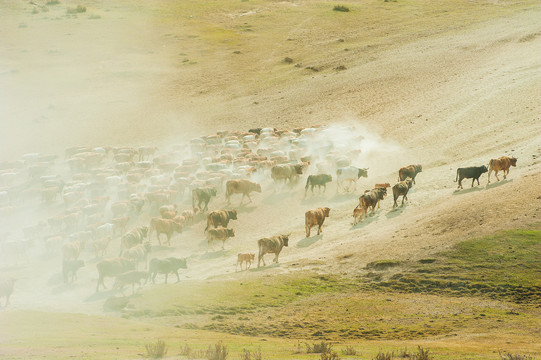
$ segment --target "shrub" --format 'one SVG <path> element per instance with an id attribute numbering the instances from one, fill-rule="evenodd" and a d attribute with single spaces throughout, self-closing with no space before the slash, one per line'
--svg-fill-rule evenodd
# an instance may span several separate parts
<path id="1" fill-rule="evenodd" d="M 293 63 L 293 59 L 289 57 L 285 57 L 283 61 L 284 63 L 288 63 L 289 64 Z"/>
<path id="2" fill-rule="evenodd" d="M 145 356 L 152 359 L 156 359 L 163 358 L 167 353 L 167 348 L 165 342 L 161 340 L 159 340 L 155 343 L 150 343 L 145 345 L 147 356 Z"/>
<path id="3" fill-rule="evenodd" d="M 499 355 L 501 360 L 533 360 L 535 359 L 531 356 L 525 355 L 516 355 L 508 353 L 504 353 L 502 354 L 499 350 Z"/>
<path id="4" fill-rule="evenodd" d="M 67 13 L 69 14 L 73 14 L 82 13 L 86 12 L 86 7 L 79 5 L 78 6 L 74 8 L 70 7 L 67 9 Z"/>
<path id="5" fill-rule="evenodd" d="M 225 346 L 221 341 L 217 343 L 216 343 L 213 349 L 211 345 L 209 347 L 205 355 L 206 355 L 206 359 L 211 360 L 226 360 L 227 358 L 228 352 L 226 344 Z"/>
<path id="6" fill-rule="evenodd" d="M 347 7 L 342 5 L 337 5 L 332 9 L 335 11 L 348 12 L 351 10 Z"/>
<path id="7" fill-rule="evenodd" d="M 324 341 L 320 342 L 322 343 L 314 343 L 311 345 L 307 343 L 305 343 L 307 353 L 327 353 L 332 351 L 332 345 Z"/>
<path id="8" fill-rule="evenodd" d="M 424 349 L 420 346 L 418 346 L 418 350 L 416 354 L 414 354 L 412 358 L 416 360 L 430 360 L 433 358 L 429 355 L 429 351 L 428 349 L 426 350 Z"/>
<path id="9" fill-rule="evenodd" d="M 374 359 L 375 360 L 392 360 L 393 356 L 394 358 L 394 353 L 392 352 L 388 353 L 384 353 L 380 351 L 376 356 Z"/>
<path id="10" fill-rule="evenodd" d="M 341 360 L 337 353 L 334 351 L 331 351 L 327 352 L 321 353 L 320 358 L 320 360 Z"/>
<path id="11" fill-rule="evenodd" d="M 399 357 L 404 358 L 411 358 L 413 355 L 409 353 L 406 347 L 398 354 Z"/>
<path id="12" fill-rule="evenodd" d="M 357 355 L 357 352 L 353 346 L 348 346 L 344 349 L 342 349 L 342 354 L 345 355 Z"/>
<path id="13" fill-rule="evenodd" d="M 56 5 L 60 4 L 60 1 L 58 0 L 48 0 L 46 3 L 46 5 Z"/>
<path id="14" fill-rule="evenodd" d="M 259 347 L 257 351 L 251 352 L 249 350 L 245 349 L 242 351 L 240 359 L 243 360 L 262 360 L 261 347 Z"/>
<path id="15" fill-rule="evenodd" d="M 192 350 L 189 346 L 188 344 L 185 344 L 183 348 L 181 345 L 180 351 L 180 355 L 185 356 L 190 356 L 192 354 Z"/>

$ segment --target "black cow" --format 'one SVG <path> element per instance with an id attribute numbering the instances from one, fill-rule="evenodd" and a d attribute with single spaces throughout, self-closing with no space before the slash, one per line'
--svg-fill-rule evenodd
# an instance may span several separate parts
<path id="1" fill-rule="evenodd" d="M 457 170 L 457 175 L 455 181 L 455 183 L 458 179 L 458 188 L 463 189 L 462 184 L 462 180 L 465 178 L 472 178 L 472 188 L 474 185 L 475 180 L 477 180 L 478 184 L 479 185 L 480 185 L 479 181 L 479 177 L 484 173 L 489 171 L 486 165 L 482 166 L 473 167 L 459 168 Z"/>
<path id="2" fill-rule="evenodd" d="M 178 283 L 180 280 L 178 272 L 179 268 L 187 269 L 187 264 L 185 258 L 178 258 L 170 257 L 163 259 L 157 259 L 155 258 L 150 261 L 149 268 L 149 278 L 151 278 L 154 284 L 157 273 L 165 274 L 165 283 L 167 284 L 168 273 L 174 273 L 177 277 Z"/>
<path id="3" fill-rule="evenodd" d="M 322 185 L 324 188 L 324 193 L 326 190 L 326 183 L 331 182 L 332 180 L 332 176 L 328 174 L 320 174 L 318 175 L 312 175 L 308 176 L 305 188 L 305 196 L 309 186 L 313 195 L 313 190 L 314 186 L 318 186 L 320 193 Z"/>
<path id="4" fill-rule="evenodd" d="M 217 192 L 216 188 L 212 187 L 209 188 L 199 188 L 193 189 L 192 194 L 192 205 L 194 209 L 196 208 L 195 204 L 197 201 L 198 205 L 197 208 L 201 209 L 201 204 L 204 203 L 205 207 L 201 210 L 204 211 L 208 209 L 208 202 L 209 204 L 211 196 L 216 196 Z"/>
<path id="5" fill-rule="evenodd" d="M 376 188 L 371 190 L 367 191 L 359 197 L 359 206 L 363 209 L 364 213 L 367 213 L 368 208 L 371 208 L 371 214 L 374 214 L 376 205 L 379 205 L 379 201 L 384 199 L 387 194 L 386 188 Z"/>

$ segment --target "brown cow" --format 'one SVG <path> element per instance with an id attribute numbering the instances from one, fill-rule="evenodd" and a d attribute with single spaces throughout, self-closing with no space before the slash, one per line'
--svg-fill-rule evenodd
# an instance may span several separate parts
<path id="1" fill-rule="evenodd" d="M 415 178 L 418 173 L 422 172 L 422 165 L 408 165 L 410 166 L 402 167 L 399 171 L 399 180 L 397 181 L 405 181 L 408 177 L 412 179 L 414 185 L 415 183 Z"/>
<path id="2" fill-rule="evenodd" d="M 407 194 L 412 185 L 412 179 L 408 178 L 404 181 L 401 181 L 394 185 L 392 189 L 393 189 L 393 193 L 394 201 L 393 209 L 398 206 L 397 201 L 397 200 L 399 196 L 403 196 L 402 202 L 402 206 L 404 204 L 404 200 L 407 200 Z"/>
<path id="3" fill-rule="evenodd" d="M 230 220 L 237 220 L 237 210 L 214 210 L 209 213 L 207 219 L 207 226 L 205 229 L 206 232 L 211 226 L 215 228 L 219 226 L 227 227 Z"/>
<path id="4" fill-rule="evenodd" d="M 243 194 L 240 204 L 242 204 L 245 196 L 248 196 L 249 201 L 252 202 L 252 200 L 250 196 L 250 192 L 255 191 L 261 193 L 261 185 L 251 181 L 243 179 L 237 180 L 228 180 L 226 183 L 226 200 L 229 205 L 230 203 L 230 198 L 232 194 L 241 193 Z"/>
<path id="5" fill-rule="evenodd" d="M 498 182 L 499 180 L 497 175 L 500 170 L 504 172 L 504 179 L 506 179 L 506 176 L 509 172 L 510 166 L 516 167 L 517 158 L 511 157 L 503 156 L 497 159 L 491 159 L 489 163 L 488 183 L 490 183 L 490 175 L 493 170 Z"/>
<path id="6" fill-rule="evenodd" d="M 160 234 L 166 234 L 167 238 L 167 243 L 170 247 L 170 240 L 174 232 L 182 233 L 182 225 L 179 223 L 171 219 L 152 218 L 150 222 L 150 228 L 149 239 L 153 231 L 156 231 L 156 236 L 161 247 L 162 244 L 160 238 Z"/>
<path id="7" fill-rule="evenodd" d="M 329 217 L 330 212 L 330 208 L 326 207 L 322 207 L 324 208 L 319 208 L 307 211 L 305 214 L 305 218 L 306 238 L 310 237 L 311 227 L 318 225 L 318 236 L 321 232 L 323 223 L 326 217 Z"/>
<path id="8" fill-rule="evenodd" d="M 365 215 L 369 207 L 371 207 L 371 214 L 374 215 L 376 204 L 379 208 L 379 202 L 384 199 L 387 193 L 385 188 L 377 188 L 367 191 L 359 197 L 359 205 L 364 209 Z"/>
<path id="9" fill-rule="evenodd" d="M 211 242 L 215 240 L 218 240 L 223 242 L 222 247 L 224 250 L 225 242 L 229 237 L 234 237 L 235 235 L 234 230 L 229 228 L 219 227 L 218 228 L 210 229 L 208 230 L 207 235 L 208 243 L 208 247 L 210 247 Z"/>
<path id="10" fill-rule="evenodd" d="M 241 272 L 242 270 L 242 263 L 245 262 L 246 264 L 246 270 L 248 270 L 251 266 L 251 264 L 254 260 L 255 262 L 255 254 L 253 253 L 239 253 L 237 258 L 236 271 L 237 272 L 238 265 L 240 264 Z"/>
<path id="11" fill-rule="evenodd" d="M 266 265 L 263 256 L 267 253 L 273 253 L 276 255 L 272 262 L 278 263 L 278 257 L 283 247 L 288 245 L 289 238 L 289 234 L 285 235 L 281 235 L 275 236 L 268 238 L 263 238 L 258 240 L 258 246 L 259 250 L 258 259 L 258 268 L 259 266 L 262 259 L 265 267 Z"/>

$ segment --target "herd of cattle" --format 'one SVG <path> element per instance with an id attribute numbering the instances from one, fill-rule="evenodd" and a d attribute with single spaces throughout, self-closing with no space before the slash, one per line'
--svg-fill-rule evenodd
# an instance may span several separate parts
<path id="1" fill-rule="evenodd" d="M 227 239 L 235 236 L 235 229 L 228 227 L 230 222 L 237 220 L 237 211 L 228 209 L 209 210 L 209 204 L 223 191 L 227 206 L 235 194 L 241 194 L 240 205 L 254 192 L 262 193 L 261 181 L 272 180 L 275 191 L 294 187 L 303 175 L 308 174 L 304 194 L 317 188 L 324 193 L 336 174 L 337 191 L 355 192 L 358 178 L 368 177 L 368 169 L 352 166 L 361 151 L 338 148 L 326 140 L 325 126 L 283 131 L 271 128 L 251 129 L 247 132 L 224 132 L 192 139 L 189 144 L 176 145 L 168 152 L 161 153 L 157 147 L 116 147 L 75 147 L 67 149 L 63 160 L 54 155 L 35 153 L 23 155 L 20 160 L 0 162 L 0 217 L 5 225 L 13 226 L 31 206 L 58 212 L 30 226 L 21 226 L 24 239 L 11 240 L 9 233 L 1 235 L 0 260 L 21 257 L 36 242 L 41 242 L 48 256 L 61 255 L 64 282 L 69 283 L 77 280 L 77 270 L 86 265 L 80 258 L 84 250 L 93 250 L 96 259 L 102 259 L 97 264 L 98 277 L 96 291 L 105 286 L 106 277 L 115 277 L 114 289 L 123 290 L 125 286 L 139 284 L 150 279 L 154 282 L 157 275 L 174 273 L 179 281 L 178 270 L 187 268 L 186 259 L 173 257 L 148 259 L 152 249 L 151 243 L 154 234 L 161 248 L 163 235 L 167 246 L 171 246 L 171 237 L 199 219 L 207 219 L 205 233 L 209 248 L 214 241 L 222 241 L 222 249 Z M 392 186 L 388 183 L 379 184 L 363 193 L 353 211 L 354 223 L 362 220 L 369 210 L 372 215 L 391 187 L 395 206 L 401 195 L 403 204 L 417 176 L 422 170 L 422 165 L 409 165 L 398 170 L 398 183 Z M 494 171 L 498 180 L 498 171 L 503 170 L 505 179 L 511 165 L 516 167 L 516 158 L 502 157 L 490 160 L 489 166 L 458 168 L 456 181 L 461 189 L 463 178 L 478 180 L 482 173 Z M 258 268 L 266 253 L 274 254 L 275 263 L 283 247 L 288 247 L 289 233 L 258 239 Z M 312 227 L 317 226 L 320 235 L 324 221 L 330 214 L 330 208 L 322 207 L 305 212 L 306 237 L 310 237 Z M 255 260 L 255 253 L 238 253 L 236 265 L 248 269 Z M 8 298 L 13 290 L 13 280 L 0 277 L 0 295 Z M 118 242 L 120 251 L 116 257 L 104 259 L 112 242 Z M 191 195 L 191 206 L 179 207 L 187 197 Z M 147 270 L 138 271 L 141 262 Z"/>

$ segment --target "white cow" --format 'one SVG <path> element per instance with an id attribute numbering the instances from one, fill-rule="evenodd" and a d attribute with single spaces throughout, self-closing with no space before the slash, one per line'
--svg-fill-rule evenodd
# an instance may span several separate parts
<path id="1" fill-rule="evenodd" d="M 368 168 L 363 168 L 363 169 L 352 166 L 349 166 L 337 169 L 337 184 L 338 186 L 337 191 L 342 187 L 345 191 L 349 191 L 350 185 L 344 188 L 343 183 L 347 181 L 350 184 L 353 182 L 354 186 L 354 192 L 356 189 L 356 181 L 361 177 L 367 177 Z"/>

